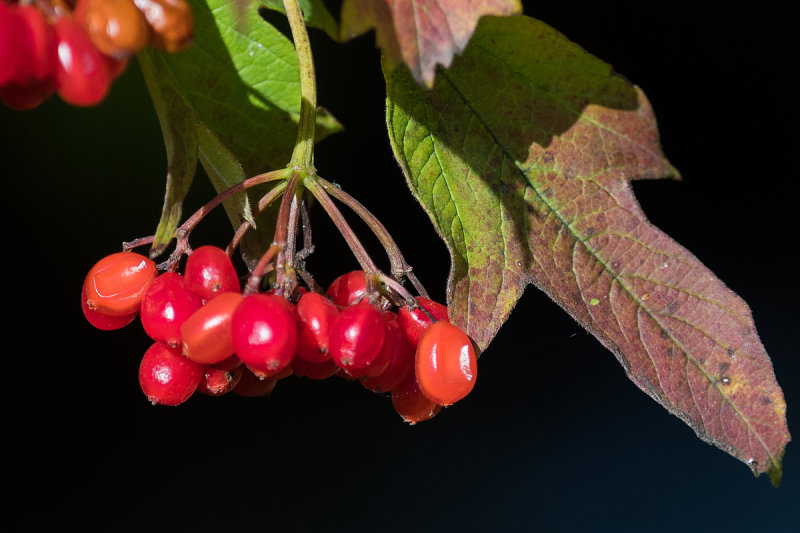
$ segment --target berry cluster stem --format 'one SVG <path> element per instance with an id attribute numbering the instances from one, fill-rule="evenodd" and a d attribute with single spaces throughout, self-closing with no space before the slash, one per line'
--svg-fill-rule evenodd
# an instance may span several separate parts
<path id="1" fill-rule="evenodd" d="M 315 136 L 317 96 L 314 63 L 309 39 L 302 13 L 296 0 L 283 0 L 284 7 L 290 26 L 300 69 L 301 95 L 301 106 L 297 137 L 290 164 L 293 167 L 299 167 L 313 172 L 313 152 Z"/>

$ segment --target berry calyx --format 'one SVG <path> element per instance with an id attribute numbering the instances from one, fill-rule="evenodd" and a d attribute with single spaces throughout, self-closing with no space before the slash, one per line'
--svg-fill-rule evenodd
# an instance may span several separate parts
<path id="1" fill-rule="evenodd" d="M 329 348 L 331 356 L 337 366 L 350 372 L 364 369 L 377 358 L 381 351 L 385 336 L 385 329 L 381 313 L 367 302 L 361 302 L 343 310 L 331 325 L 329 332 Z"/>
<path id="2" fill-rule="evenodd" d="M 231 333 L 231 319 L 236 308 L 242 300 L 241 294 L 237 292 L 225 292 L 218 295 L 196 311 L 180 326 L 183 354 L 190 360 L 203 364 L 211 364 L 223 362 L 234 354 Z"/>
<path id="3" fill-rule="evenodd" d="M 181 345 L 181 334 L 180 329 L 184 322 L 196 311 L 202 307 L 203 302 L 200 296 L 184 287 L 183 278 L 180 274 L 172 272 L 165 272 L 155 279 L 145 294 L 141 304 L 140 318 L 146 334 L 154 340 L 161 341 L 173 346 Z"/>
<path id="4" fill-rule="evenodd" d="M 317 293 L 307 292 L 300 297 L 294 309 L 297 327 L 297 339 L 296 356 L 309 362 L 316 363 L 327 361 L 331 358 L 328 347 L 330 326 L 339 314 L 339 310 L 334 303 L 324 296 Z"/>
<path id="5" fill-rule="evenodd" d="M 425 396 L 439 405 L 448 406 L 464 398 L 473 389 L 477 375 L 477 358 L 472 343 L 467 335 L 457 327 L 447 322 L 437 322 L 428 328 L 418 344 L 415 359 L 415 374 L 421 391 Z"/>
<path id="6" fill-rule="evenodd" d="M 246 296 L 237 307 L 232 317 L 231 328 L 234 352 L 250 370 L 260 377 L 275 375 L 290 364 L 297 344 L 297 334 L 294 315 L 286 305 L 286 301 L 278 296 L 260 293 Z"/>
<path id="7" fill-rule="evenodd" d="M 155 263 L 147 257 L 131 252 L 118 252 L 105 257 L 96 263 L 90 270 L 85 280 L 85 291 L 86 303 L 89 309 L 108 316 L 126 316 L 138 311 L 145 293 L 158 274 Z"/>
<path id="8" fill-rule="evenodd" d="M 155 342 L 145 353 L 140 364 L 139 373 L 139 381 L 142 390 L 151 403 L 172 406 L 185 402 L 196 390 L 203 376 L 204 367 L 182 356 L 177 348 L 173 348 L 163 343 Z"/>
<path id="9" fill-rule="evenodd" d="M 240 292 L 241 288 L 237 273 L 230 258 L 221 248 L 210 245 L 204 245 L 194 250 L 187 259 L 184 271 L 184 282 L 186 288 L 198 294 L 208 301 L 218 294 L 224 292 Z"/>

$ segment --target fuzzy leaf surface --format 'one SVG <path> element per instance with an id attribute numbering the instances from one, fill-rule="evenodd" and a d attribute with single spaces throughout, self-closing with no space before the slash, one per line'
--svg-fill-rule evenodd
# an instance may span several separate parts
<path id="1" fill-rule="evenodd" d="M 345 0 L 342 6 L 340 28 L 342 40 L 346 40 L 362 34 L 370 29 L 375 28 L 377 45 L 383 50 L 387 67 L 390 71 L 400 64 L 405 64 L 414 78 L 420 83 L 430 87 L 433 83 L 437 66 L 449 67 L 455 54 L 463 52 L 480 18 L 485 15 L 509 15 L 521 13 L 522 9 L 519 0 Z"/>
<path id="2" fill-rule="evenodd" d="M 393 148 L 411 187 L 448 246 L 453 261 L 447 290 L 451 319 L 485 349 L 529 283 L 541 289 L 616 355 L 632 382 L 692 428 L 700 438 L 744 461 L 757 475 L 766 471 L 775 485 L 780 481 L 783 450 L 790 439 L 785 416 L 786 405 L 769 357 L 757 335 L 749 307 L 691 253 L 648 222 L 632 192 L 629 180 L 678 176 L 661 151 L 654 114 L 643 92 L 547 25 L 528 17 L 483 18 L 465 53 L 446 71 L 439 73 L 433 90 L 422 90 L 405 68 L 387 74 L 387 124 Z"/>

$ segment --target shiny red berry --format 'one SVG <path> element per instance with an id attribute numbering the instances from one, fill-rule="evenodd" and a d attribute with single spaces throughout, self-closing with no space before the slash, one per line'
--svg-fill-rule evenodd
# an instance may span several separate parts
<path id="1" fill-rule="evenodd" d="M 294 309 L 297 327 L 297 339 L 296 356 L 312 363 L 320 363 L 331 358 L 328 346 L 329 342 L 328 338 L 330 326 L 339 314 L 339 309 L 326 297 L 317 293 L 307 292 L 301 296 Z"/>
<path id="2" fill-rule="evenodd" d="M 23 20 L 12 6 L 0 1 L 0 86 L 10 83 L 26 81 L 30 67 L 26 56 L 28 52 L 26 48 L 27 40 L 26 30 Z"/>
<path id="3" fill-rule="evenodd" d="M 235 309 L 242 300 L 241 294 L 237 292 L 223 292 L 207 302 L 204 306 L 195 311 L 180 327 L 183 353 L 186 357 L 198 363 L 205 364 L 219 363 L 226 360 L 234 354 L 231 333 L 231 320 Z"/>
<path id="4" fill-rule="evenodd" d="M 157 275 L 157 269 L 155 263 L 145 256 L 131 252 L 118 252 L 105 257 L 96 263 L 90 270 L 85 280 L 85 295 L 89 309 L 110 316 L 126 316 L 139 310 L 142 299 Z"/>
<path id="5" fill-rule="evenodd" d="M 200 296 L 184 287 L 183 278 L 180 274 L 172 272 L 165 272 L 155 279 L 145 294 L 141 304 L 140 318 L 146 334 L 154 340 L 161 341 L 176 347 L 181 344 L 181 336 L 180 327 L 192 314 L 202 307 L 203 301 Z"/>
<path id="6" fill-rule="evenodd" d="M 343 310 L 331 325 L 329 333 L 329 348 L 332 359 L 340 367 L 350 372 L 364 369 L 378 357 L 384 342 L 385 330 L 381 313 L 367 302 L 361 302 Z"/>
<path id="7" fill-rule="evenodd" d="M 108 316 L 93 310 L 89 308 L 85 294 L 85 281 L 81 293 L 81 307 L 85 317 L 89 323 L 98 329 L 106 331 L 117 330 L 131 323 L 138 315 L 138 310 L 128 315 L 118 316 Z"/>
<path id="8" fill-rule="evenodd" d="M 78 106 L 92 106 L 101 102 L 108 93 L 112 79 L 105 56 L 96 48 L 82 28 L 69 17 L 64 17 L 57 20 L 54 24 L 57 42 L 57 55 L 58 59 L 55 70 L 55 77 L 58 94 L 65 102 Z"/>
<path id="9" fill-rule="evenodd" d="M 336 278 L 329 287 L 326 293 L 333 303 L 341 307 L 346 307 L 356 303 L 364 298 L 366 294 L 366 278 L 363 271 L 352 271 Z"/>
<path id="10" fill-rule="evenodd" d="M 204 367 L 182 356 L 179 349 L 170 347 L 164 343 L 156 342 L 146 351 L 140 364 L 139 373 L 139 381 L 142 390 L 152 404 L 156 404 L 173 406 L 185 402 L 196 390 L 203 376 Z"/>
<path id="11" fill-rule="evenodd" d="M 28 58 L 29 68 L 29 81 L 35 81 L 48 80 L 54 75 L 57 62 L 57 43 L 55 30 L 47 21 L 41 11 L 33 5 L 16 5 L 16 11 L 23 21 L 28 35 L 28 52 L 24 55 Z"/>
<path id="12" fill-rule="evenodd" d="M 291 363 L 297 343 L 297 335 L 294 315 L 279 296 L 267 294 L 252 294 L 243 299 L 234 312 L 231 324 L 233 347 L 236 354 L 249 369 L 261 377 L 277 374 Z"/>
<path id="13" fill-rule="evenodd" d="M 359 378 L 362 385 L 373 392 L 380 393 L 390 392 L 413 371 L 415 350 L 398 326 L 396 314 L 384 310 L 383 315 L 388 324 L 387 334 L 391 335 L 393 340 L 389 364 L 383 372 L 376 376 Z"/>
<path id="14" fill-rule="evenodd" d="M 420 297 L 416 297 L 418 307 L 410 308 L 407 306 L 401 307 L 398 311 L 398 322 L 401 329 L 405 334 L 411 343 L 416 346 L 426 329 L 436 321 L 440 321 L 449 322 L 447 307 L 428 298 Z M 436 320 L 432 320 L 430 314 Z"/>
<path id="15" fill-rule="evenodd" d="M 403 420 L 411 425 L 431 419 L 440 411 L 442 406 L 437 404 L 422 394 L 416 379 L 414 373 L 410 372 L 403 381 L 394 388 L 391 393 L 392 403 L 395 410 L 403 419 Z"/>
<path id="16" fill-rule="evenodd" d="M 195 249 L 187 259 L 184 271 L 184 281 L 186 288 L 195 292 L 208 301 L 220 292 L 240 292 L 241 286 L 234 266 L 230 258 L 220 247 L 206 245 Z"/>
<path id="17" fill-rule="evenodd" d="M 220 396 L 228 393 L 237 385 L 246 369 L 242 365 L 230 370 L 219 369 L 210 366 L 205 368 L 202 378 L 198 386 L 197 391 L 208 396 Z"/>
<path id="18" fill-rule="evenodd" d="M 415 370 L 420 389 L 424 395 L 439 405 L 448 406 L 462 399 L 472 391 L 477 375 L 477 357 L 469 337 L 457 327 L 447 322 L 439 322 L 430 326 L 423 335 L 417 347 L 415 359 Z"/>

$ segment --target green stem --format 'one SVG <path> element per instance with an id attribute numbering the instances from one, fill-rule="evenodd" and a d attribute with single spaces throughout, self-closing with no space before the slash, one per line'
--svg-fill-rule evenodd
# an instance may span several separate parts
<path id="1" fill-rule="evenodd" d="M 298 59 L 300 70 L 301 92 L 301 104 L 297 138 L 290 163 L 292 167 L 298 166 L 313 174 L 313 152 L 316 122 L 316 105 L 317 107 L 315 72 L 311 48 L 302 13 L 296 0 L 283 0 L 285 11 L 289 22 Z"/>

